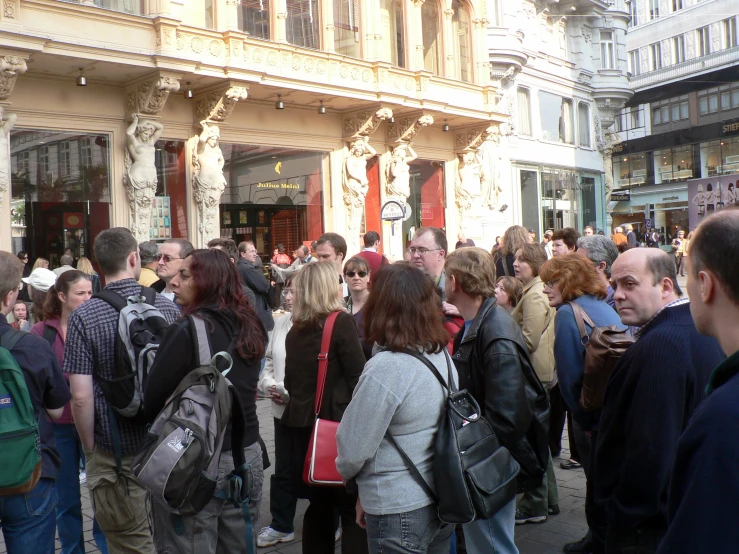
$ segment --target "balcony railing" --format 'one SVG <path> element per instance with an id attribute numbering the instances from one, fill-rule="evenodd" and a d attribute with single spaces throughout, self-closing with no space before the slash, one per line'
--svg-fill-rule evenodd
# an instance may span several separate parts
<path id="1" fill-rule="evenodd" d="M 689 76 L 736 65 L 739 61 L 739 46 L 711 53 L 707 55 L 682 62 L 638 75 L 632 77 L 630 83 L 636 91 L 683 78 Z"/>

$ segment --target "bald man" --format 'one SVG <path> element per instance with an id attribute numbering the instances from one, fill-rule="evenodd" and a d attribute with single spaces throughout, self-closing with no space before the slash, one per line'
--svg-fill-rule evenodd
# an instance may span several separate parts
<path id="1" fill-rule="evenodd" d="M 631 249 L 619 256 L 613 264 L 611 278 L 617 310 L 624 324 L 639 327 L 635 334 L 636 341 L 619 360 L 608 382 L 598 431 L 594 439 L 596 446 L 593 474 L 593 496 L 604 535 L 606 552 L 614 554 L 655 552 L 667 528 L 667 489 L 678 440 L 692 413 L 701 401 L 711 371 L 724 357 L 717 340 L 699 334 L 691 317 L 689 301 L 683 297 L 677 281 L 674 261 L 666 252 L 656 249 Z"/>

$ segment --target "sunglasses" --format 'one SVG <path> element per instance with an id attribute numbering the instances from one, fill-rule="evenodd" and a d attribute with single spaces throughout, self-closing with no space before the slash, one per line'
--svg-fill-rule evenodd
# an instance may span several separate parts
<path id="1" fill-rule="evenodd" d="M 157 254 L 154 258 L 157 261 L 162 260 L 164 263 L 168 263 L 173 260 L 179 260 L 184 259 L 180 257 L 176 257 L 168 255 L 161 255 Z"/>
<path id="2" fill-rule="evenodd" d="M 355 275 L 359 275 L 360 278 L 364 278 L 368 276 L 370 272 L 362 271 L 357 272 L 353 271 L 348 271 L 344 273 L 346 277 L 351 278 L 355 277 Z"/>

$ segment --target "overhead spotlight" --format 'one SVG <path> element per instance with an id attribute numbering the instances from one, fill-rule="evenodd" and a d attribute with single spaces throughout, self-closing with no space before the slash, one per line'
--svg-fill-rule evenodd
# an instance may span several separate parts
<path id="1" fill-rule="evenodd" d="M 76 80 L 76 85 L 79 86 L 87 86 L 87 81 L 84 72 L 83 68 L 79 68 L 78 73 Z"/>
<path id="2" fill-rule="evenodd" d="M 190 85 L 191 84 L 190 82 L 186 82 L 187 87 L 185 88 L 184 93 L 184 98 L 187 99 L 192 99 L 194 95 Z"/>
<path id="3" fill-rule="evenodd" d="M 284 109 L 284 104 L 282 100 L 281 99 L 281 95 L 278 95 L 278 99 L 275 104 L 275 109 L 281 110 Z"/>
<path id="4" fill-rule="evenodd" d="M 327 112 L 327 110 L 322 100 L 320 101 L 320 105 L 318 109 L 318 113 L 322 115 L 325 115 Z"/>
<path id="5" fill-rule="evenodd" d="M 442 127 L 442 131 L 445 132 L 449 132 L 450 128 L 448 124 L 446 118 Z"/>

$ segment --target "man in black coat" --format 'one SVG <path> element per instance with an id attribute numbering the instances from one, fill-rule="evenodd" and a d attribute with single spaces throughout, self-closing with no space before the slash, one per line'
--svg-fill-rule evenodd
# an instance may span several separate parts
<path id="1" fill-rule="evenodd" d="M 466 324 L 456 336 L 453 360 L 458 372 L 460 389 L 466 389 L 474 396 L 481 408 L 482 414 L 491 425 L 501 445 L 506 447 L 520 465 L 519 486 L 526 489 L 540 485 L 549 461 L 548 436 L 549 405 L 545 389 L 537 377 L 529 358 L 520 328 L 507 311 L 498 305 L 494 297 L 495 273 L 492 256 L 482 248 L 468 247 L 453 251 L 447 258 L 445 265 L 445 285 L 447 301 L 457 307 Z M 468 550 L 475 552 L 514 551 L 515 496 L 489 520 L 479 520 L 463 526 Z"/>
<path id="2" fill-rule="evenodd" d="M 245 241 L 240 243 L 238 247 L 239 253 L 239 259 L 236 267 L 244 282 L 255 294 L 257 314 L 268 332 L 274 328 L 274 320 L 269 306 L 268 295 L 270 284 L 268 280 L 255 264 L 257 257 L 257 251 L 253 242 L 249 241 Z"/>

